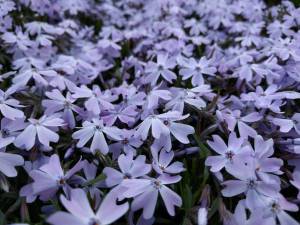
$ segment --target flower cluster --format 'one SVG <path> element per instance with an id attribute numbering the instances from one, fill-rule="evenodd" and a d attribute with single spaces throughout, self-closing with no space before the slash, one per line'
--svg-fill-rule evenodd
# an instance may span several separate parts
<path id="1" fill-rule="evenodd" d="M 0 188 L 0 220 L 6 224 L 19 222 L 32 224 L 71 225 L 128 224 L 132 225 L 175 224 L 274 225 L 299 225 L 298 205 L 300 201 L 300 75 L 300 10 L 297 1 L 239 0 L 62 0 L 0 0 Z"/>

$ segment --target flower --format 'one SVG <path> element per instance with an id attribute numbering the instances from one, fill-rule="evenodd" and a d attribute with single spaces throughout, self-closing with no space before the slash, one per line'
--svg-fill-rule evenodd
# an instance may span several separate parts
<path id="1" fill-rule="evenodd" d="M 298 225 L 299 223 L 289 215 L 286 211 L 289 211 L 294 212 L 298 211 L 298 206 L 292 203 L 287 201 L 281 194 L 278 194 L 278 196 L 271 198 L 267 197 L 265 198 L 265 202 L 264 207 L 261 207 L 254 211 L 255 213 L 257 212 L 262 214 L 263 221 L 263 225 L 264 224 L 276 225 L 278 220 L 280 225 Z"/>
<path id="2" fill-rule="evenodd" d="M 85 192 L 81 189 L 71 189 L 70 200 L 61 195 L 60 199 L 65 208 L 69 211 L 69 213 L 60 211 L 55 213 L 48 218 L 47 222 L 53 225 L 59 225 L 62 223 L 66 225 L 70 225 L 74 224 L 79 225 L 91 225 L 100 224 L 107 225 L 112 223 L 125 214 L 128 210 L 129 206 L 127 202 L 121 205 L 117 204 L 117 200 L 116 195 L 113 191 L 107 194 L 103 200 L 97 212 L 94 212 L 91 207 Z"/>
<path id="3" fill-rule="evenodd" d="M 157 62 L 149 62 L 146 67 L 145 72 L 147 75 L 146 79 L 145 77 L 145 82 L 147 83 L 151 83 L 152 87 L 153 86 L 157 83 L 160 76 L 161 76 L 167 81 L 172 84 L 172 80 L 176 79 L 177 77 L 175 73 L 171 71 L 175 66 L 176 65 L 174 59 L 170 58 L 167 54 L 158 54 L 157 57 Z"/>
<path id="4" fill-rule="evenodd" d="M 26 125 L 23 118 L 22 119 L 10 120 L 6 118 L 4 118 L 1 120 L 0 139 L 0 149 L 4 148 L 10 144 L 14 142 L 16 135 L 18 135 L 20 130 L 22 130 L 24 129 Z"/>
<path id="5" fill-rule="evenodd" d="M 87 99 L 84 104 L 87 110 L 92 112 L 95 115 L 99 115 L 102 110 L 109 110 L 114 109 L 114 106 L 110 103 L 116 99 L 109 91 L 106 91 L 102 93 L 99 87 L 94 86 L 92 91 L 87 86 L 83 86 L 79 88 L 77 88 L 73 91 L 76 92 L 71 96 L 76 99 L 81 98 L 87 98 Z"/>
<path id="6" fill-rule="evenodd" d="M 259 113 L 255 112 L 254 112 L 247 114 L 249 115 L 241 116 L 241 111 L 239 110 L 234 110 L 233 112 L 227 113 L 222 114 L 224 119 L 228 125 L 228 127 L 229 131 L 233 132 L 237 124 L 240 136 L 245 138 L 249 136 L 254 137 L 257 135 L 257 132 L 250 126 L 246 124 L 256 122 L 262 119 L 262 117 Z"/>
<path id="7" fill-rule="evenodd" d="M 162 174 L 166 173 L 171 175 L 172 174 L 177 174 L 185 170 L 183 166 L 183 163 L 178 161 L 171 163 L 174 157 L 174 152 L 172 151 L 167 152 L 167 151 L 163 149 L 159 152 L 157 149 L 153 148 L 152 147 L 151 151 L 153 158 L 152 164 L 153 168 L 158 174 Z"/>
<path id="8" fill-rule="evenodd" d="M 161 90 L 157 88 L 159 87 L 155 87 L 147 94 L 146 101 L 146 105 L 147 109 L 150 109 L 157 108 L 159 104 L 159 100 L 161 99 L 167 101 L 172 99 L 170 91 L 166 90 Z"/>
<path id="9" fill-rule="evenodd" d="M 134 123 L 136 119 L 135 119 L 138 113 L 135 111 L 136 107 L 134 106 L 124 106 L 120 105 L 122 106 L 116 106 L 115 108 L 108 111 L 104 111 L 102 117 L 102 118 L 106 125 L 112 126 L 118 120 L 129 125 L 130 124 Z"/>
<path id="10" fill-rule="evenodd" d="M 91 121 L 84 121 L 82 125 L 83 125 L 82 129 L 79 130 L 73 133 L 72 136 L 74 139 L 78 139 L 77 147 L 82 148 L 93 136 L 93 139 L 90 148 L 90 149 L 93 154 L 97 150 L 104 154 L 107 154 L 109 150 L 108 145 L 104 136 L 104 132 L 108 137 L 115 139 L 116 140 L 121 140 L 120 136 L 120 132 L 116 127 L 112 127 L 104 126 L 103 121 L 95 118 L 90 122 Z"/>
<path id="11" fill-rule="evenodd" d="M 175 88 L 171 89 L 173 93 L 173 99 L 169 101 L 166 105 L 166 109 L 171 109 L 174 111 L 178 111 L 182 113 L 183 113 L 185 103 L 192 106 L 196 107 L 198 109 L 202 109 L 206 107 L 206 103 L 201 96 L 211 92 L 210 87 L 207 85 L 200 85 L 196 87 L 191 89 L 181 89 Z"/>
<path id="12" fill-rule="evenodd" d="M 48 83 L 48 79 L 54 76 L 55 76 L 56 72 L 52 70 L 48 70 L 39 68 L 37 67 L 32 67 L 34 68 L 30 68 L 22 70 L 13 78 L 13 82 L 18 85 L 21 85 L 26 86 L 27 83 L 32 79 L 38 84 L 44 86 L 48 86 L 49 82 Z"/>
<path id="13" fill-rule="evenodd" d="M 275 174 L 279 175 L 283 172 L 280 170 L 283 165 L 283 161 L 280 159 L 275 157 L 271 157 L 274 153 L 273 142 L 272 138 L 266 141 L 265 142 L 261 136 L 257 136 L 254 140 L 254 149 L 252 155 L 254 155 L 254 158 L 252 158 L 248 157 L 249 160 L 255 160 L 247 163 L 254 163 L 255 169 L 256 167 L 255 171 L 258 177 L 262 180 L 268 182 L 272 182 L 272 180 L 275 184 L 279 182 L 278 177 L 273 175 Z"/>
<path id="14" fill-rule="evenodd" d="M 21 50 L 24 51 L 28 50 L 28 47 L 32 45 L 32 43 L 29 38 L 27 34 L 22 32 L 23 31 L 17 31 L 16 33 L 12 32 L 6 32 L 2 35 L 2 39 L 3 39 L 5 43 L 15 46 Z"/>
<path id="15" fill-rule="evenodd" d="M 294 126 L 294 124 L 292 120 L 288 119 L 277 118 L 270 116 L 266 117 L 275 125 L 280 127 L 280 131 L 283 133 L 286 133 L 290 131 Z"/>
<path id="16" fill-rule="evenodd" d="M 207 225 L 207 220 L 208 212 L 206 208 L 204 208 L 200 207 L 198 211 L 198 225 Z"/>
<path id="17" fill-rule="evenodd" d="M 294 186 L 299 190 L 300 190 L 300 171 L 296 170 L 295 172 L 294 170 L 293 176 L 293 180 L 290 181 L 290 183 Z M 300 192 L 298 192 L 298 199 L 300 199 Z"/>
<path id="18" fill-rule="evenodd" d="M 204 55 L 204 57 L 201 57 L 199 61 L 197 61 L 193 58 L 188 59 L 184 58 L 179 58 L 178 62 L 183 68 L 179 70 L 180 75 L 182 75 L 183 80 L 186 80 L 192 77 L 192 83 L 195 87 L 204 83 L 204 80 L 203 75 L 215 76 L 215 74 L 217 71 L 217 69 L 211 65 L 212 61 L 207 59 Z"/>
<path id="19" fill-rule="evenodd" d="M 43 100 L 42 105 L 46 108 L 45 113 L 45 114 L 50 115 L 54 113 L 56 113 L 62 110 L 63 110 L 63 118 L 70 128 L 74 128 L 75 126 L 75 118 L 73 112 L 77 112 L 80 110 L 79 107 L 74 104 L 73 104 L 75 100 L 72 98 L 70 93 L 68 92 L 65 98 L 60 91 L 56 89 L 55 89 L 51 91 L 53 92 L 46 92 L 46 96 L 50 98 L 50 100 L 46 99 L 47 100 Z"/>
<path id="20" fill-rule="evenodd" d="M 155 179 L 151 178 L 147 179 L 127 179 L 122 182 L 122 186 L 127 189 L 122 195 L 128 198 L 134 197 L 134 199 L 131 206 L 133 211 L 143 208 L 143 216 L 145 219 L 149 219 L 153 216 L 155 208 L 157 202 L 158 194 L 160 194 L 167 210 L 170 215 L 173 216 L 175 215 L 175 206 L 181 207 L 182 203 L 181 197 L 165 185 L 176 183 L 182 178 L 179 176 L 174 176 L 162 175 Z"/>
<path id="21" fill-rule="evenodd" d="M 157 139 L 160 138 L 160 135 L 167 135 L 170 139 L 170 133 L 178 140 L 182 143 L 186 144 L 189 143 L 187 136 L 194 133 L 194 129 L 192 126 L 175 122 L 175 121 L 182 120 L 188 117 L 188 115 L 182 116 L 179 112 L 175 111 L 169 111 L 169 112 L 157 115 L 151 115 L 146 118 L 138 127 L 135 133 L 135 137 L 141 137 L 144 141 L 147 137 L 150 127 L 152 128 L 152 136 Z"/>
<path id="22" fill-rule="evenodd" d="M 4 91 L 0 90 L 0 111 L 4 117 L 14 120 L 18 118 L 22 118 L 24 117 L 24 113 L 20 110 L 15 108 L 23 107 L 20 105 L 18 100 L 11 98 L 10 95 L 11 95 L 17 90 L 16 87 L 11 87 L 4 92 Z"/>
<path id="23" fill-rule="evenodd" d="M 24 160 L 22 156 L 15 154 L 8 153 L 4 152 L 0 152 L 0 171 L 5 175 L 8 177 L 15 177 L 17 176 L 17 172 L 15 168 L 16 166 L 20 166 L 24 164 Z"/>
<path id="24" fill-rule="evenodd" d="M 127 153 L 125 154 L 133 153 L 133 155 L 136 155 L 136 149 L 142 145 L 144 143 L 138 138 L 134 137 L 134 135 L 135 131 L 133 130 L 122 129 L 121 131 L 120 129 L 120 139 L 116 142 L 109 145 L 109 148 L 110 150 L 113 154 L 113 158 L 116 159 L 121 153 L 122 152 Z"/>
<path id="25" fill-rule="evenodd" d="M 0 0 L 0 188 L 11 192 L 0 197 L 7 214 L 5 224 L 26 220 L 42 224 L 47 217 L 52 224 L 94 225 L 126 222 L 131 225 L 173 224 L 186 223 L 213 224 L 218 217 L 224 225 L 292 225 L 298 224 L 295 212 L 299 211 L 295 204 L 300 200 L 300 110 L 300 8 L 296 1 L 228 0 L 169 0 L 161 1 L 125 0 L 121 1 L 43 0 Z M 34 208 L 42 214 L 27 219 L 28 212 L 32 216 Z M 22 201 L 23 197 L 35 207 L 29 207 Z M 19 203 L 22 211 L 12 210 Z M 167 209 L 168 213 L 156 212 L 156 205 L 158 210 Z M 168 217 L 176 213 L 177 222 Z M 6 204 L 16 200 L 12 208 Z"/>
<path id="26" fill-rule="evenodd" d="M 277 195 L 280 189 L 280 183 L 269 182 L 268 180 L 264 181 L 259 179 L 255 173 L 255 164 L 250 161 L 246 164 L 243 162 L 236 163 L 233 167 L 228 168 L 228 172 L 239 180 L 227 180 L 222 183 L 226 187 L 222 191 L 222 195 L 226 197 L 231 197 L 243 193 L 246 195 L 246 204 L 248 208 L 253 209 L 262 205 L 264 200 L 265 196 L 273 197 Z"/>
<path id="27" fill-rule="evenodd" d="M 57 117 L 58 116 L 54 114 L 50 116 L 43 115 L 40 119 L 28 119 L 29 122 L 27 126 L 16 138 L 14 142 L 14 143 L 17 147 L 24 148 L 27 150 L 31 149 L 35 144 L 37 139 L 41 144 L 47 146 L 45 147 L 49 147 L 50 142 L 58 142 L 59 138 L 59 135 L 50 129 L 49 128 L 53 129 L 64 125 L 64 121 L 61 119 Z"/>
<path id="28" fill-rule="evenodd" d="M 133 155 L 134 154 L 130 153 L 126 155 L 123 154 L 118 157 L 118 165 L 121 171 L 121 172 L 113 168 L 108 167 L 104 168 L 103 172 L 106 176 L 105 184 L 109 187 L 111 187 L 122 183 L 124 180 L 129 179 L 135 179 L 141 177 L 142 177 L 147 174 L 151 171 L 151 165 L 147 164 L 146 165 L 145 159 L 146 161 L 146 157 L 142 155 L 140 155 L 134 159 L 133 160 Z"/>
<path id="29" fill-rule="evenodd" d="M 75 174 L 72 178 L 72 182 L 79 186 L 79 184 L 83 186 L 82 190 L 83 189 L 87 194 L 88 192 L 92 199 L 93 197 L 94 208 L 100 207 L 99 206 L 102 200 L 102 192 L 99 188 L 99 187 L 103 187 L 102 182 L 102 180 L 98 182 L 94 181 L 97 180 L 97 166 L 99 165 L 96 165 L 85 160 L 83 163 L 83 169 L 84 177 Z"/>
<path id="30" fill-rule="evenodd" d="M 14 2 L 9 0 L 5 1 L 1 1 L 0 8 L 0 13 L 1 11 L 0 15 L 3 16 L 1 15 L 6 15 L 11 11 L 12 11 L 16 9 L 15 5 L 16 6 Z"/>
<path id="31" fill-rule="evenodd" d="M 205 162 L 206 165 L 212 167 L 209 169 L 213 172 L 217 172 L 224 168 L 227 170 L 231 167 L 242 158 L 248 155 L 250 155 L 249 148 L 248 146 L 243 146 L 243 142 L 244 142 L 243 138 L 237 138 L 236 134 L 234 132 L 230 134 L 228 141 L 228 147 L 219 135 L 213 135 L 213 141 L 207 141 L 208 145 L 216 152 L 221 155 L 215 156 L 208 156 Z"/>
<path id="32" fill-rule="evenodd" d="M 53 197 L 61 187 L 68 196 L 71 188 L 68 183 L 70 178 L 77 172 L 83 168 L 83 161 L 79 160 L 74 166 L 65 173 L 64 172 L 61 166 L 60 160 L 58 155 L 54 154 L 50 157 L 48 164 L 47 162 L 39 168 L 33 170 L 29 172 L 29 176 L 33 179 L 33 183 L 26 185 L 21 189 L 20 194 L 22 196 L 26 196 L 28 202 L 32 202 L 37 196 L 44 201 L 48 200 Z"/>
<path id="33" fill-rule="evenodd" d="M 292 118 L 294 128 L 297 133 L 300 134 L 300 113 L 295 113 Z"/>
<path id="34" fill-rule="evenodd" d="M 243 224 L 248 225 L 263 224 L 263 218 L 259 215 L 252 213 L 250 217 L 247 216 L 247 208 L 245 202 L 245 200 L 240 200 L 236 206 L 234 213 L 235 214 L 230 214 L 229 218 L 226 224 L 230 225 L 234 225 Z"/>
<path id="35" fill-rule="evenodd" d="M 241 94 L 241 99 L 244 101 L 253 101 L 255 106 L 258 108 L 269 109 L 276 113 L 280 113 L 280 107 L 282 104 L 281 100 L 286 99 L 296 99 L 300 98 L 300 93 L 299 93 L 292 91 L 279 91 L 278 93 L 278 86 L 274 84 L 272 84 L 265 90 L 260 86 L 256 86 L 256 92 L 250 92 L 246 94 Z"/>

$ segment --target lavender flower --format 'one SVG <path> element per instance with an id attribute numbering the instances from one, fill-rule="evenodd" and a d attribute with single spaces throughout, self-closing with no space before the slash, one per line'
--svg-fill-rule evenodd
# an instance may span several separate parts
<path id="1" fill-rule="evenodd" d="M 120 205 L 117 204 L 117 200 L 113 191 L 106 195 L 99 208 L 95 213 L 91 207 L 85 192 L 80 189 L 72 189 L 70 196 L 70 200 L 66 199 L 62 194 L 60 199 L 64 207 L 71 213 L 63 212 L 57 212 L 49 217 L 47 221 L 51 224 L 56 225 L 63 223 L 66 224 L 76 224 L 80 225 L 101 224 L 107 225 L 112 223 L 128 211 L 128 202 Z"/>
<path id="2" fill-rule="evenodd" d="M 174 157 L 174 152 L 172 151 L 168 152 L 164 150 L 162 150 L 159 152 L 155 149 L 153 148 L 151 152 L 152 152 L 153 160 L 152 165 L 154 170 L 159 174 L 165 174 L 163 173 L 172 174 L 177 174 L 183 171 L 184 171 L 183 163 L 177 161 L 172 163 L 171 162 Z"/>
<path id="3" fill-rule="evenodd" d="M 145 70 L 145 71 L 148 75 L 145 80 L 145 82 L 150 83 L 152 84 L 150 85 L 155 85 L 157 82 L 160 76 L 161 76 L 167 81 L 172 84 L 172 80 L 176 79 L 176 77 L 177 77 L 175 73 L 171 71 L 175 66 L 176 65 L 174 59 L 170 58 L 167 54 L 158 54 L 157 57 L 157 62 L 149 62 Z"/>
<path id="4" fill-rule="evenodd" d="M 50 116 L 43 116 L 39 119 L 32 119 L 34 118 L 29 119 L 28 118 L 29 122 L 27 126 L 22 133 L 19 134 L 15 140 L 14 143 L 17 147 L 24 148 L 27 150 L 31 149 L 35 144 L 37 140 L 38 141 L 42 144 L 49 148 L 49 142 L 58 142 L 59 138 L 59 135 L 49 128 L 53 129 L 63 125 L 64 124 L 63 120 L 57 117 L 57 115 L 52 115 Z"/>
<path id="5" fill-rule="evenodd" d="M 211 92 L 210 87 L 207 85 L 200 85 L 196 87 L 191 89 L 178 89 L 176 90 L 175 88 L 172 90 L 174 94 L 174 98 L 166 104 L 166 108 L 169 109 L 175 110 L 180 112 L 183 113 L 185 103 L 192 106 L 196 107 L 198 109 L 202 109 L 206 107 L 206 103 L 203 99 L 202 97 L 206 94 Z"/>
<path id="6" fill-rule="evenodd" d="M 249 151 L 249 147 L 247 146 L 242 146 L 244 140 L 241 138 L 237 138 L 236 134 L 235 133 L 231 133 L 229 137 L 228 143 L 228 147 L 220 137 L 216 135 L 213 135 L 213 141 L 208 141 L 208 145 L 215 151 L 221 155 L 215 156 L 210 156 L 206 159 L 205 163 L 207 166 L 211 166 L 211 171 L 213 172 L 217 172 L 224 168 L 224 166 L 226 170 L 231 167 L 243 157 L 250 154 Z"/>
<path id="7" fill-rule="evenodd" d="M 88 98 L 85 102 L 85 107 L 90 111 L 97 115 L 103 110 L 107 110 L 115 108 L 114 107 L 111 103 L 111 101 L 115 100 L 115 97 L 111 95 L 111 93 L 107 91 L 103 93 L 101 91 L 98 87 L 94 86 L 92 90 L 84 86 L 80 87 L 82 88 L 77 88 L 72 96 L 72 97 L 76 99 L 79 98 Z"/>
<path id="8" fill-rule="evenodd" d="M 237 125 L 239 132 L 239 133 L 241 137 L 245 137 L 249 136 L 254 137 L 258 134 L 257 133 L 253 128 L 248 125 L 247 124 L 247 123 L 251 123 L 259 121 L 262 117 L 256 112 L 251 113 L 245 116 L 241 116 L 241 111 L 237 110 L 234 111 L 229 114 L 225 113 L 224 112 L 223 116 L 225 120 L 228 125 L 228 128 L 231 132 L 234 131 L 234 130 L 236 126 Z"/>
<path id="9" fill-rule="evenodd" d="M 83 168 L 83 161 L 79 161 L 69 170 L 65 174 L 62 168 L 60 162 L 58 155 L 55 154 L 50 157 L 49 162 L 43 165 L 38 169 L 30 171 L 29 176 L 33 179 L 33 183 L 27 185 L 22 188 L 20 192 L 20 196 L 26 196 L 28 202 L 32 202 L 30 201 L 34 200 L 38 195 L 41 200 L 46 201 L 53 197 L 61 187 L 68 196 L 71 188 L 68 183 L 70 178 L 77 172 Z"/>
<path id="10" fill-rule="evenodd" d="M 16 166 L 20 166 L 24 164 L 24 160 L 22 156 L 14 154 L 2 152 L 0 152 L 0 171 L 5 175 L 9 177 L 13 177 L 17 176 L 17 172 L 15 168 Z"/>
<path id="11" fill-rule="evenodd" d="M 20 130 L 22 130 L 25 128 L 26 124 L 24 123 L 24 119 L 9 120 L 9 119 L 4 118 L 1 120 L 0 139 L 0 149 L 4 148 L 10 144 L 14 142 L 16 135 L 18 135 Z"/>
<path id="12" fill-rule="evenodd" d="M 9 44 L 18 48 L 23 51 L 29 50 L 28 49 L 28 48 L 32 43 L 29 38 L 28 35 L 25 34 L 21 31 L 16 32 L 18 33 L 8 32 L 7 32 L 2 35 L 2 39 L 3 39 L 5 43 Z"/>
<path id="13" fill-rule="evenodd" d="M 116 158 L 120 155 L 121 152 L 123 152 L 127 154 L 132 153 L 134 154 L 132 155 L 136 155 L 136 148 L 140 147 L 143 143 L 139 138 L 135 138 L 134 135 L 135 131 L 134 130 L 130 130 L 122 129 L 124 130 L 120 130 L 120 139 L 115 143 L 110 144 L 109 147 L 110 151 L 113 153 L 113 157 Z"/>
<path id="14" fill-rule="evenodd" d="M 126 106 L 128 107 L 121 106 L 117 106 L 116 108 L 111 110 L 108 112 L 103 112 L 103 120 L 107 125 L 112 126 L 115 122 L 119 120 L 120 121 L 127 124 L 131 124 L 135 122 L 135 117 L 136 117 L 138 113 L 135 111 L 135 107 L 133 106 Z"/>
<path id="15" fill-rule="evenodd" d="M 255 173 L 255 167 L 254 163 L 248 162 L 247 166 L 242 162 L 236 164 L 229 169 L 229 173 L 239 180 L 228 180 L 222 183 L 226 187 L 222 191 L 223 196 L 230 197 L 243 193 L 246 195 L 246 204 L 250 209 L 254 209 L 262 204 L 265 196 L 272 197 L 276 196 L 280 188 L 280 183 L 276 183 L 272 182 L 259 180 Z"/>
<path id="16" fill-rule="evenodd" d="M 158 139 L 162 133 L 162 135 L 170 135 L 170 133 L 178 140 L 181 142 L 186 144 L 189 143 L 187 136 L 194 133 L 194 128 L 188 125 L 177 123 L 174 121 L 182 120 L 188 117 L 188 115 L 184 116 L 181 116 L 180 112 L 175 111 L 171 111 L 166 113 L 158 115 L 151 115 L 146 118 L 139 126 L 136 131 L 135 136 L 141 136 L 144 141 L 147 137 L 150 127 L 152 128 L 152 135 L 153 137 Z"/>
<path id="17" fill-rule="evenodd" d="M 5 91 L 0 90 L 0 111 L 4 117 L 14 120 L 17 118 L 22 118 L 24 117 L 24 113 L 20 110 L 15 108 L 23 107 L 21 106 L 17 100 L 10 97 L 16 90 L 15 88 L 11 88 Z"/>
<path id="18" fill-rule="evenodd" d="M 179 176 L 174 176 L 172 177 L 167 175 L 163 175 L 155 179 L 132 179 L 124 180 L 122 184 L 123 188 L 124 187 L 128 189 L 122 194 L 127 198 L 134 197 L 132 204 L 132 210 L 135 211 L 143 207 L 143 216 L 146 220 L 153 216 L 155 208 L 157 202 L 158 194 L 160 194 L 164 202 L 166 208 L 168 212 L 171 216 L 175 216 L 175 206 L 181 207 L 182 201 L 180 197 L 174 192 L 165 185 L 172 184 L 177 182 L 182 178 Z"/>
<path id="19" fill-rule="evenodd" d="M 103 121 L 98 119 L 92 119 L 92 121 L 91 122 L 87 121 L 83 122 L 83 126 L 80 130 L 73 133 L 72 137 L 79 140 L 77 144 L 77 147 L 81 148 L 82 147 L 93 137 L 90 149 L 93 154 L 97 150 L 101 151 L 103 154 L 107 154 L 109 150 L 108 145 L 104 136 L 104 132 L 108 137 L 115 139 L 116 140 L 121 140 L 119 131 L 116 127 L 112 127 L 104 126 Z"/>
<path id="20" fill-rule="evenodd" d="M 211 60 L 207 60 L 207 58 L 206 57 L 202 57 L 199 61 L 197 61 L 193 58 L 189 59 L 179 58 L 179 63 L 183 68 L 178 72 L 183 76 L 183 80 L 186 80 L 192 77 L 192 82 L 193 86 L 203 85 L 204 81 L 203 74 L 207 75 L 214 76 L 217 71 L 217 69 L 210 64 L 212 64 Z"/>
<path id="21" fill-rule="evenodd" d="M 122 184 L 123 181 L 127 179 L 135 179 L 141 177 L 142 177 L 147 174 L 151 171 L 151 167 L 150 165 L 145 163 L 146 158 L 144 157 L 146 156 L 139 155 L 137 158 L 133 159 L 133 155 L 134 154 L 130 153 L 126 155 L 121 154 L 118 158 L 118 164 L 121 171 L 122 172 L 120 172 L 115 169 L 108 167 L 104 168 L 103 172 L 106 176 L 105 184 L 109 187 L 116 186 L 114 185 Z"/>
<path id="22" fill-rule="evenodd" d="M 193 0 L 161 1 L 125 0 L 121 1 L 43 0 L 0 0 L 0 188 L 9 192 L 1 194 L 6 224 L 28 221 L 38 223 L 60 224 L 94 225 L 126 222 L 131 225 L 172 224 L 188 224 L 196 222 L 200 224 L 248 225 L 267 224 L 296 225 L 300 190 L 300 113 L 299 101 L 300 95 L 300 9 L 297 1 L 225 0 Z M 155 212 L 156 204 L 167 209 L 168 214 Z M 171 217 L 182 204 L 174 222 Z M 32 210 L 36 206 L 40 213 L 33 216 Z M 18 166 L 22 166 L 26 173 L 17 172 Z M 57 211 L 59 205 L 69 212 Z"/>
<path id="23" fill-rule="evenodd" d="M 63 116 L 64 120 L 68 125 L 71 129 L 75 127 L 75 118 L 73 112 L 78 112 L 80 111 L 79 107 L 74 104 L 73 104 L 75 100 L 71 97 L 70 93 L 67 93 L 66 97 L 63 96 L 59 90 L 55 89 L 51 92 L 47 92 L 46 95 L 52 100 L 43 100 L 43 104 L 46 109 L 44 114 L 50 115 L 54 113 L 56 113 L 62 110 L 63 110 Z"/>
<path id="24" fill-rule="evenodd" d="M 266 198 L 265 201 L 265 207 L 260 209 L 261 210 L 262 210 L 263 223 L 273 224 L 277 224 L 277 220 L 278 220 L 280 225 L 298 225 L 299 223 L 289 215 L 286 211 L 291 211 L 293 212 L 298 211 L 298 206 L 292 203 L 287 201 L 280 193 L 277 197 L 273 198 Z"/>

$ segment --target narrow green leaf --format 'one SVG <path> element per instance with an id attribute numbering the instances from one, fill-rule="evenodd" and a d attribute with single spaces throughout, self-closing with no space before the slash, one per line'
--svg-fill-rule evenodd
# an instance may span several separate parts
<path id="1" fill-rule="evenodd" d="M 105 179 L 107 177 L 102 173 L 95 178 L 95 179 L 88 181 L 83 184 L 83 188 L 84 187 L 88 186 L 93 185 Z"/>
<path id="2" fill-rule="evenodd" d="M 23 197 L 20 209 L 20 213 L 22 222 L 30 222 L 30 216 L 27 204 L 25 199 Z"/>
<path id="3" fill-rule="evenodd" d="M 21 203 L 21 198 L 19 198 L 14 202 L 15 203 L 11 205 L 5 213 L 6 217 L 7 216 L 12 213 L 20 207 Z"/>
<path id="4" fill-rule="evenodd" d="M 0 211 L 0 225 L 6 225 L 6 220 L 5 216 L 1 210 Z"/>
<path id="5" fill-rule="evenodd" d="M 208 212 L 208 219 L 210 219 L 217 211 L 219 207 L 219 198 L 216 198 L 212 203 L 211 207 Z"/>
<path id="6" fill-rule="evenodd" d="M 187 185 L 186 184 L 184 188 L 183 199 L 183 206 L 186 211 L 190 209 L 193 205 L 193 195 L 191 190 L 189 186 Z"/>
<path id="7" fill-rule="evenodd" d="M 5 176 L 1 173 L 0 174 L 0 187 L 3 191 L 8 192 L 9 192 L 9 185 L 8 181 Z"/>
<path id="8" fill-rule="evenodd" d="M 192 223 L 190 219 L 186 217 L 185 217 L 183 221 L 182 225 L 192 225 Z"/>

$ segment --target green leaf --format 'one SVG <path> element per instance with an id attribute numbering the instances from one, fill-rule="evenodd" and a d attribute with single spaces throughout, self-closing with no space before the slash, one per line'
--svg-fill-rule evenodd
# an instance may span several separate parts
<path id="1" fill-rule="evenodd" d="M 300 0 L 293 0 L 293 2 L 297 8 L 298 7 L 300 6 Z"/>
<path id="2" fill-rule="evenodd" d="M 88 181 L 83 184 L 83 188 L 84 187 L 88 186 L 93 185 L 105 179 L 106 178 L 105 174 L 102 173 L 95 178 L 95 179 Z"/>
<path id="3" fill-rule="evenodd" d="M 28 207 L 25 199 L 23 197 L 20 210 L 21 220 L 26 222 L 30 222 L 30 217 Z"/>
<path id="4" fill-rule="evenodd" d="M 6 192 L 9 192 L 9 184 L 5 176 L 1 173 L 0 174 L 0 188 Z"/>
<path id="5" fill-rule="evenodd" d="M 186 217 L 185 217 L 183 221 L 182 225 L 192 225 L 192 223 L 190 219 Z"/>
<path id="6" fill-rule="evenodd" d="M 61 208 L 57 199 L 52 199 L 50 200 L 52 205 L 54 206 L 57 211 L 61 210 Z"/>
<path id="7" fill-rule="evenodd" d="M 219 207 L 219 198 L 216 198 L 212 203 L 212 205 L 209 211 L 208 212 L 208 219 L 210 219 L 217 211 Z"/>
<path id="8" fill-rule="evenodd" d="M 202 181 L 201 186 L 204 187 L 208 179 L 210 174 L 208 169 L 206 168 L 208 167 L 204 167 L 203 176 L 203 177 Z"/>
<path id="9" fill-rule="evenodd" d="M 7 216 L 12 213 L 20 207 L 21 203 L 21 198 L 18 198 L 15 202 L 15 203 L 11 205 L 5 213 L 6 217 Z"/>
<path id="10" fill-rule="evenodd" d="M 199 135 L 198 137 L 195 133 L 194 136 L 193 134 L 194 138 L 196 141 L 200 149 L 200 158 L 203 159 L 201 158 L 205 158 L 210 155 L 211 155 L 211 153 L 208 147 L 206 147 L 204 143 L 202 143 L 199 137 Z"/>
<path id="11" fill-rule="evenodd" d="M 0 225 L 6 225 L 6 220 L 5 216 L 1 210 L 0 211 Z"/>
<path id="12" fill-rule="evenodd" d="M 183 206 L 186 211 L 188 211 L 193 205 L 193 195 L 191 190 L 189 186 L 187 185 L 184 186 L 183 197 Z"/>

